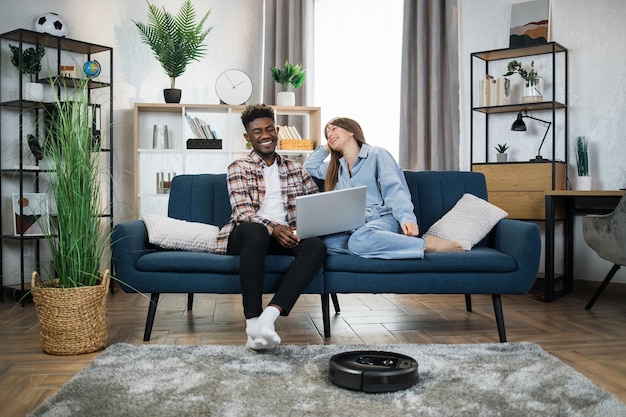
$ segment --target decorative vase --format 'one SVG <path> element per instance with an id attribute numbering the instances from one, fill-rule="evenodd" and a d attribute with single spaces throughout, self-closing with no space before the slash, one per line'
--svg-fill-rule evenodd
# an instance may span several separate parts
<path id="1" fill-rule="evenodd" d="M 577 176 L 576 183 L 576 190 L 583 191 L 588 191 L 592 189 L 592 177 L 590 176 Z"/>
<path id="2" fill-rule="evenodd" d="M 507 162 L 508 153 L 498 153 L 496 154 L 497 162 Z"/>
<path id="3" fill-rule="evenodd" d="M 166 103 L 180 103 L 181 100 L 182 90 L 173 88 L 163 89 L 164 94 L 164 98 Z"/>
<path id="4" fill-rule="evenodd" d="M 23 100 L 33 101 L 38 102 L 42 102 L 44 98 L 44 88 L 43 84 L 31 82 L 25 82 L 23 88 Z"/>
<path id="5" fill-rule="evenodd" d="M 522 93 L 522 103 L 526 103 L 543 102 L 543 77 L 539 77 L 534 81 L 528 81 L 524 86 Z"/>
<path id="6" fill-rule="evenodd" d="M 107 306 L 110 277 L 108 269 L 102 275 L 101 281 L 99 285 L 70 288 L 64 288 L 42 285 L 38 272 L 33 272 L 31 281 L 32 295 L 36 308 L 39 324 L 39 331 L 42 350 L 46 353 L 54 355 L 74 355 L 94 352 L 101 350 L 106 347 L 108 334 L 107 311 Z"/>
<path id="7" fill-rule="evenodd" d="M 287 91 L 288 92 L 281 92 L 277 93 L 276 105 L 279 106 L 295 106 L 295 92 L 291 92 Z"/>

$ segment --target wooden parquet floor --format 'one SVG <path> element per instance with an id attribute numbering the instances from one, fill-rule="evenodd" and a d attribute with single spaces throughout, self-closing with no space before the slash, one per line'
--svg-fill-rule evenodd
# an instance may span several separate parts
<path id="1" fill-rule="evenodd" d="M 302 296 L 289 317 L 278 319 L 277 328 L 285 344 L 302 344 L 493 343 L 498 341 L 491 296 L 473 295 L 473 313 L 466 313 L 463 296 L 340 294 L 341 313 L 332 317 L 332 337 L 327 341 L 320 335 L 322 327 L 319 296 Z M 535 342 L 601 386 L 614 393 L 626 403 L 626 284 L 610 284 L 591 311 L 585 311 L 584 307 L 599 282 L 577 282 L 574 292 L 551 303 L 542 303 L 532 296 L 502 296 L 508 342 L 528 341 Z M 56 391 L 74 375 L 100 354 L 96 353 L 71 357 L 51 356 L 41 352 L 38 336 L 38 327 L 34 305 L 30 303 L 22 306 L 6 299 L 0 306 L 0 416 L 22 417 Z M 245 344 L 244 324 L 239 295 L 196 295 L 193 312 L 186 312 L 186 295 L 162 295 L 150 344 Z M 141 344 L 149 299 L 139 294 L 127 294 L 117 289 L 109 298 L 109 344 L 121 342 Z"/>

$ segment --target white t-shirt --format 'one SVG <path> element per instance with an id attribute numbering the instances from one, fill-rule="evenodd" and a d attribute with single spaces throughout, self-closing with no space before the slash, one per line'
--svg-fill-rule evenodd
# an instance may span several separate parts
<path id="1" fill-rule="evenodd" d="M 286 211 L 284 206 L 277 163 L 274 162 L 271 166 L 264 166 L 263 171 L 266 189 L 264 200 L 257 214 L 262 217 L 271 220 L 280 224 L 287 224 L 286 217 Z"/>

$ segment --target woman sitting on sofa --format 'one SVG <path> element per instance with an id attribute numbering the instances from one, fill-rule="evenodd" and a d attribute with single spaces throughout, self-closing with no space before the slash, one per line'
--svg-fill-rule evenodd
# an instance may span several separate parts
<path id="1" fill-rule="evenodd" d="M 313 152 L 304 165 L 310 174 L 325 181 L 325 191 L 366 185 L 367 189 L 365 225 L 353 231 L 325 236 L 323 239 L 329 254 L 352 254 L 367 258 L 396 259 L 423 258 L 425 252 L 450 252 L 463 250 L 458 243 L 428 235 L 419 239 L 419 230 L 407 184 L 401 168 L 389 152 L 382 148 L 369 145 L 365 142 L 363 131 L 358 123 L 350 118 L 341 117 L 330 120 L 325 127 L 326 145 L 320 146 Z M 324 162 L 329 153 L 331 157 L 329 162 Z"/>

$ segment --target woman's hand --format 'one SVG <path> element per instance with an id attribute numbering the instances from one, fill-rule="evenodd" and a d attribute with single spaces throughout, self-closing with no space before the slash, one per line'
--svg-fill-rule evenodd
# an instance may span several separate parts
<path id="1" fill-rule="evenodd" d="M 272 235 L 279 243 L 282 246 L 286 248 L 293 248 L 299 244 L 300 240 L 297 235 L 293 233 L 293 229 L 286 225 L 277 225 L 273 230 Z"/>
<path id="2" fill-rule="evenodd" d="M 412 236 L 418 236 L 419 234 L 419 228 L 417 224 L 410 222 L 402 225 L 402 230 L 405 235 Z"/>

